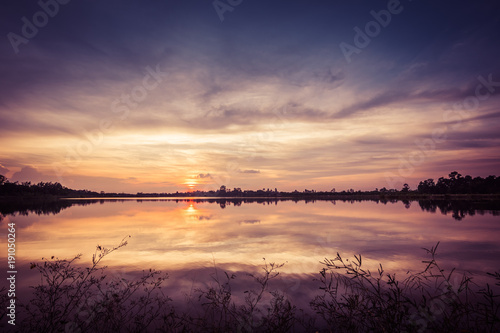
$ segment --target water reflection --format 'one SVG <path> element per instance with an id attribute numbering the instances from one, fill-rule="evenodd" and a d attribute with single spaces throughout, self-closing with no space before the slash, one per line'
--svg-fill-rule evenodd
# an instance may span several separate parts
<path id="1" fill-rule="evenodd" d="M 16 221 L 21 245 L 23 250 L 21 259 L 31 260 L 52 255 L 67 257 L 78 253 L 91 254 L 97 244 L 111 246 L 126 235 L 133 235 L 130 245 L 113 256 L 117 264 L 138 268 L 166 266 L 185 270 L 186 266 L 205 267 L 215 258 L 220 263 L 235 268 L 242 263 L 257 265 L 262 257 L 271 257 L 276 261 L 291 262 L 286 269 L 291 273 L 315 273 L 319 268 L 319 261 L 338 252 L 353 254 L 361 253 L 375 265 L 382 262 L 395 268 L 407 269 L 419 263 L 421 259 L 417 249 L 433 246 L 438 240 L 445 244 L 442 255 L 450 255 L 450 264 L 471 265 L 467 261 L 479 260 L 477 255 L 484 254 L 480 261 L 491 268 L 495 261 L 492 253 L 500 254 L 496 239 L 500 228 L 498 221 L 498 202 L 436 201 L 403 202 L 395 201 L 337 201 L 274 199 L 270 200 L 261 198 L 215 199 L 181 198 L 142 200 L 131 199 L 102 199 L 64 200 L 47 204 L 38 204 L 33 207 L 24 206 L 16 212 L 12 207 L 1 212 L 8 217 L 2 223 L 2 232 L 6 231 L 5 222 Z M 460 224 L 450 224 L 451 218 L 460 220 L 467 216 Z"/>
<path id="2" fill-rule="evenodd" d="M 168 294 L 180 300 L 187 293 L 209 282 L 216 266 L 219 271 L 231 271 L 244 278 L 246 272 L 259 271 L 264 257 L 269 262 L 286 263 L 278 280 L 279 288 L 291 294 L 306 306 L 317 286 L 313 279 L 322 267 L 320 263 L 325 257 L 334 258 L 338 251 L 347 257 L 362 253 L 365 265 L 375 271 L 380 262 L 388 272 L 404 276 L 408 270 L 417 271 L 423 268 L 421 260 L 426 259 L 421 247 L 430 247 L 440 241 L 439 259 L 445 268 L 469 271 L 478 275 L 496 271 L 500 265 L 500 245 L 497 240 L 500 230 L 498 202 L 440 201 L 402 201 L 317 200 L 265 199 L 261 198 L 215 199 L 181 198 L 149 199 L 100 199 L 68 200 L 34 205 L 0 206 L 5 217 L 0 226 L 4 237 L 7 229 L 6 223 L 15 222 L 17 235 L 19 286 L 36 285 L 40 279 L 29 267 L 29 263 L 47 257 L 71 258 L 78 253 L 83 253 L 81 263 L 88 264 L 96 245 L 113 247 L 126 235 L 131 235 L 128 245 L 106 258 L 108 273 L 113 277 L 130 279 L 140 275 L 143 269 L 155 268 L 169 273 Z M 246 287 L 243 279 L 241 285 L 234 288 Z M 5 254 L 0 254 L 0 258 L 5 261 Z M 463 219 L 459 224 L 453 220 Z"/>
<path id="3" fill-rule="evenodd" d="M 482 201 L 472 200 L 431 200 L 427 199 L 410 201 L 405 199 L 401 200 L 397 199 L 375 199 L 371 200 L 363 199 L 337 200 L 305 199 L 295 199 L 283 198 L 277 199 L 255 198 L 217 198 L 209 199 L 205 198 L 165 199 L 82 199 L 60 200 L 48 200 L 50 201 L 25 199 L 17 201 L 0 202 L 0 219 L 8 215 L 23 215 L 34 214 L 41 215 L 58 214 L 63 210 L 73 206 L 81 206 L 118 202 L 124 203 L 125 202 L 135 201 L 139 203 L 146 202 L 163 202 L 188 203 L 189 205 L 186 209 L 186 214 L 195 217 L 196 210 L 195 205 L 201 203 L 217 204 L 222 210 L 229 206 L 239 207 L 243 204 L 249 204 L 253 203 L 265 205 L 278 205 L 279 202 L 302 202 L 306 204 L 318 202 L 329 202 L 334 205 L 338 202 L 350 203 L 373 202 L 386 205 L 401 202 L 407 210 L 416 202 L 424 212 L 436 213 L 438 209 L 444 215 L 449 215 L 456 220 L 462 220 L 467 216 L 481 215 L 490 214 L 494 216 L 500 216 L 500 202 L 493 200 L 486 200 Z M 210 219 L 210 216 L 198 216 L 198 220 Z"/>
<path id="4" fill-rule="evenodd" d="M 446 215 L 452 212 L 451 216 L 456 220 L 461 220 L 468 216 L 491 214 L 495 216 L 500 216 L 500 202 L 491 200 L 487 201 L 480 201 L 458 200 L 451 201 L 441 200 L 419 200 L 418 202 L 422 210 L 425 211 L 435 213 L 438 208 L 442 214 Z"/>

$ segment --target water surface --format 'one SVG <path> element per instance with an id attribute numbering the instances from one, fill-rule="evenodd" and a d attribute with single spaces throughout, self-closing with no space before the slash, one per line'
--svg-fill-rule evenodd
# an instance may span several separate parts
<path id="1" fill-rule="evenodd" d="M 81 263 L 89 264 L 96 245 L 113 247 L 129 234 L 128 245 L 109 255 L 104 261 L 112 275 L 129 278 L 143 269 L 155 268 L 171 274 L 170 284 L 175 292 L 189 293 L 196 285 L 206 283 L 215 269 L 237 272 L 257 270 L 265 262 L 285 263 L 280 278 L 287 289 L 315 288 L 309 284 L 322 267 L 320 263 L 325 257 L 334 258 L 338 252 L 347 257 L 362 253 L 366 267 L 375 269 L 380 262 L 386 271 L 395 272 L 403 277 L 408 270 L 415 272 L 423 268 L 421 261 L 428 258 L 421 247 L 429 248 L 439 242 L 438 259 L 447 270 L 453 267 L 480 276 L 500 269 L 500 218 L 497 210 L 482 205 L 480 211 L 467 203 L 458 203 L 424 201 L 420 202 L 333 201 L 251 200 L 146 199 L 108 200 L 68 200 L 57 206 L 45 205 L 34 210 L 38 215 L 24 209 L 24 214 L 7 215 L 2 222 L 2 232 L 6 233 L 6 223 L 16 222 L 18 274 L 19 282 L 23 285 L 38 283 L 39 279 L 29 268 L 29 263 L 49 257 L 70 258 L 82 252 Z"/>

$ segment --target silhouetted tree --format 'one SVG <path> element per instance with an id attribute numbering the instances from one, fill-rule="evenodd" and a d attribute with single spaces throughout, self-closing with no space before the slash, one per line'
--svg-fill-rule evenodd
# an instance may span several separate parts
<path id="1" fill-rule="evenodd" d="M 13 196 L 24 196 L 28 197 L 37 196 L 45 196 L 49 195 L 56 196 L 91 196 L 98 195 L 98 193 L 86 190 L 75 190 L 65 187 L 59 183 L 45 182 L 40 182 L 37 184 L 31 184 L 31 182 L 24 182 L 20 184 L 17 182 L 9 182 L 5 176 L 0 176 L 0 195 Z"/>
<path id="2" fill-rule="evenodd" d="M 436 190 L 434 180 L 432 179 L 428 179 L 424 181 L 422 181 L 420 182 L 417 188 L 418 192 L 423 193 L 435 193 Z"/>
<path id="3" fill-rule="evenodd" d="M 440 177 L 435 185 L 433 179 L 429 179 L 420 182 L 417 189 L 419 193 L 424 193 L 431 194 L 435 193 L 440 194 L 493 194 L 500 193 L 500 177 L 498 177 L 491 175 L 484 179 L 480 177 L 473 178 L 469 175 L 463 176 L 455 170 L 448 175 L 448 178 Z"/>

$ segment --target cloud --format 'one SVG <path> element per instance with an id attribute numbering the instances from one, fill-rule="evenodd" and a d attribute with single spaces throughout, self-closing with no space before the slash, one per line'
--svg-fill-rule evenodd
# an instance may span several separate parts
<path id="1" fill-rule="evenodd" d="M 323 71 L 318 71 L 313 74 L 313 78 L 319 80 L 317 81 L 326 83 L 330 84 L 334 84 L 330 87 L 336 87 L 342 84 L 343 83 L 346 76 L 344 71 L 342 70 L 335 71 L 332 67 Z"/>
<path id="2" fill-rule="evenodd" d="M 0 163 L 0 175 L 4 175 L 5 176 L 9 171 L 9 169 L 5 167 Z"/>
<path id="3" fill-rule="evenodd" d="M 493 121 L 497 121 L 498 122 L 497 118 L 500 118 L 500 112 L 496 111 L 498 112 L 491 112 L 475 116 L 470 118 L 460 120 L 462 121 L 460 122 L 471 122 L 481 120 L 486 120 L 489 122 Z M 445 124 L 449 125 L 454 125 L 456 124 L 456 120 L 454 121 L 450 121 Z"/>
<path id="4" fill-rule="evenodd" d="M 246 220 L 242 220 L 238 222 L 241 224 L 252 224 L 261 223 L 261 220 L 259 219 L 250 219 Z"/>
<path id="5" fill-rule="evenodd" d="M 38 171 L 35 167 L 29 166 L 25 166 L 19 171 L 13 174 L 12 179 L 12 181 L 16 181 L 21 182 L 30 181 L 34 183 L 42 182 L 42 181 L 46 182 L 53 177 L 50 177 Z"/>
<path id="6" fill-rule="evenodd" d="M 372 172 L 388 166 L 386 162 L 398 165 L 397 156 L 415 148 L 413 141 L 420 134 L 427 138 L 443 120 L 440 111 L 474 94 L 478 76 L 493 73 L 494 81 L 500 80 L 500 47 L 497 15 L 500 4 L 457 3 L 452 13 L 446 3 L 413 3 L 358 55 L 348 66 L 338 46 L 341 41 L 353 42 L 353 26 L 365 24 L 371 10 L 380 10 L 371 3 L 320 2 L 312 6 L 303 1 L 290 1 L 284 13 L 282 4 L 271 1 L 263 12 L 258 2 L 249 2 L 228 15 L 223 25 L 210 5 L 174 1 L 140 2 L 125 0 L 100 3 L 74 3 L 60 7 L 60 13 L 15 55 L 7 40 L 0 44 L 0 73 L 0 140 L 4 148 L 2 152 L 3 172 L 36 165 L 15 174 L 17 178 L 49 181 L 51 163 L 63 163 L 68 149 L 75 149 L 89 140 L 86 133 L 97 133 L 101 119 L 113 119 L 113 127 L 72 172 L 96 177 L 65 175 L 64 185 L 69 187 L 111 190 L 150 191 L 174 188 L 177 180 L 186 178 L 211 179 L 211 174 L 197 174 L 206 169 L 217 175 L 225 172 L 225 163 L 236 159 L 240 167 L 233 179 L 251 187 L 280 180 L 280 187 L 299 179 L 306 188 L 312 180 L 321 185 L 326 177 Z M 448 141 L 436 148 L 436 157 L 457 154 L 459 149 L 492 151 L 500 137 L 487 127 L 498 120 L 498 98 L 491 97 L 466 119 L 455 137 L 450 129 Z M 111 109 L 112 102 L 142 83 L 145 67 L 157 65 L 168 75 L 145 99 L 130 109 L 130 115 L 125 119 Z M 3 4 L 0 17 L 6 31 L 20 33 L 22 16 L 30 17 L 39 7 L 34 1 L 30 7 L 23 1 Z M 252 155 L 253 161 L 239 161 Z M 155 188 L 164 179 L 171 181 Z M 125 180 L 131 173 L 138 178 Z M 488 133 L 488 138 L 475 133 Z"/>
<path id="7" fill-rule="evenodd" d="M 412 103 L 431 103 L 456 102 L 470 95 L 470 91 L 454 88 L 444 89 L 426 90 L 413 93 L 419 87 L 411 87 L 411 89 L 399 90 L 393 87 L 389 87 L 386 91 L 380 93 L 364 101 L 355 103 L 347 107 L 341 109 L 332 116 L 332 118 L 345 118 L 350 117 L 358 113 L 379 107 L 389 106 L 394 104 L 403 103 L 407 106 Z"/>
<path id="8" fill-rule="evenodd" d="M 259 174 L 260 172 L 260 170 L 253 170 L 250 169 L 246 170 L 238 170 L 238 173 L 249 174 Z"/>
<path id="9" fill-rule="evenodd" d="M 157 192 L 172 191 L 176 188 L 177 183 L 165 181 L 158 181 L 154 182 L 142 181 L 137 177 L 129 177 L 119 178 L 96 176 L 92 176 L 73 174 L 65 174 L 61 179 L 50 173 L 43 172 L 32 166 L 24 166 L 21 170 L 13 174 L 11 181 L 23 182 L 28 181 L 32 183 L 47 182 L 59 182 L 66 187 L 79 190 L 84 189 L 95 191 L 115 192 L 119 193 L 123 192 L 127 193 L 144 192 Z"/>
<path id="10" fill-rule="evenodd" d="M 213 178 L 211 174 L 209 173 L 205 173 L 207 174 L 200 174 L 194 177 L 197 179 L 211 179 Z"/>

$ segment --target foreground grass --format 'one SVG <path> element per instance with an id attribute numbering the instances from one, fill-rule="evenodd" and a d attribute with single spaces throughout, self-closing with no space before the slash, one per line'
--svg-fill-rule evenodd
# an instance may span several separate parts
<path id="1" fill-rule="evenodd" d="M 335 259 L 325 259 L 322 263 L 324 267 L 317 276 L 318 292 L 310 302 L 308 309 L 300 309 L 289 301 L 284 293 L 270 288 L 270 281 L 277 277 L 282 264 L 264 263 L 261 275 L 251 275 L 254 285 L 238 296 L 232 290 L 232 283 L 237 277 L 227 273 L 213 276 L 213 283 L 208 287 L 196 290 L 196 299 L 190 301 L 191 310 L 177 310 L 172 299 L 163 293 L 162 285 L 169 276 L 157 271 L 151 270 L 144 272 L 143 276 L 133 281 L 106 278 L 106 267 L 101 266 L 101 259 L 128 243 L 124 240 L 117 246 L 110 249 L 97 247 L 92 259 L 92 266 L 85 268 L 75 265 L 80 255 L 70 260 L 46 259 L 41 263 L 32 263 L 31 268 L 40 271 L 42 282 L 33 288 L 32 300 L 21 308 L 25 316 L 15 328 L 22 332 L 304 332 L 500 332 L 500 301 L 490 285 L 477 286 L 469 275 L 460 275 L 458 280 L 454 271 L 444 272 L 435 259 L 437 246 L 425 250 L 429 257 L 420 273 L 410 274 L 403 280 L 397 280 L 393 274 L 385 273 L 381 264 L 375 275 L 362 267 L 362 256 L 355 256 L 353 260 L 344 259 L 338 253 Z M 2 290 L 2 324 L 6 323 L 4 302 L 8 299 Z M 500 286 L 500 273 L 490 274 L 493 282 Z"/>

